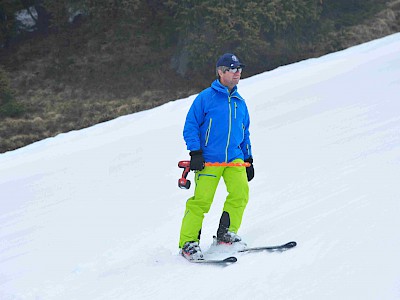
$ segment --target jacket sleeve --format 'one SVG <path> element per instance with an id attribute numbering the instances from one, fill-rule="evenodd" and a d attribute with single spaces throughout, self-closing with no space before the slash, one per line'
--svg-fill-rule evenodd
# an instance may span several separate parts
<path id="1" fill-rule="evenodd" d="M 183 132 L 183 136 L 187 146 L 187 150 L 192 151 L 199 150 L 201 149 L 200 136 L 200 127 L 204 119 L 204 115 L 202 105 L 202 97 L 200 93 L 193 102 L 186 117 L 186 119 Z"/>
<path id="2" fill-rule="evenodd" d="M 249 159 L 247 158 L 252 157 L 252 152 L 251 148 L 250 135 L 249 129 L 250 123 L 250 119 L 248 111 L 246 106 L 246 108 L 244 122 L 243 124 L 244 128 L 243 127 L 244 133 L 244 138 L 242 143 L 241 144 L 241 148 L 244 155 L 244 159 Z"/>

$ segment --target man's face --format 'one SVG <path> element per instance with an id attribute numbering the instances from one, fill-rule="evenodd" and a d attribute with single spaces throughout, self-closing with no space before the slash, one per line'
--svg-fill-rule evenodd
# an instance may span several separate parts
<path id="1" fill-rule="evenodd" d="M 238 67 L 239 68 L 229 68 L 227 67 L 222 70 L 220 70 L 218 71 L 220 76 L 220 81 L 223 85 L 229 87 L 227 88 L 231 89 L 236 85 L 237 85 L 240 79 L 241 75 L 242 68 Z"/>

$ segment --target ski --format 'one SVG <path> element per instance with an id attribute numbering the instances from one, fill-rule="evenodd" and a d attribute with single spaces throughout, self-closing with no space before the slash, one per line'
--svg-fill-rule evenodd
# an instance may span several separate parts
<path id="1" fill-rule="evenodd" d="M 273 252 L 283 252 L 293 248 L 298 244 L 294 241 L 292 241 L 287 243 L 279 245 L 271 246 L 265 246 L 251 247 L 235 251 L 235 253 L 241 253 L 260 252 L 264 251 Z M 208 264 L 212 264 L 227 265 L 237 262 L 237 258 L 234 256 L 229 257 L 222 259 L 204 259 L 190 260 L 183 256 L 185 259 L 192 263 Z"/>
<path id="2" fill-rule="evenodd" d="M 194 263 L 212 264 L 220 264 L 224 265 L 231 264 L 237 262 L 237 258 L 232 256 L 233 257 L 228 257 L 224 259 L 205 259 L 191 260 L 187 259 L 189 262 Z"/>
<path id="3" fill-rule="evenodd" d="M 259 252 L 263 251 L 274 252 L 282 252 L 290 249 L 295 247 L 298 244 L 294 241 L 292 241 L 281 245 L 269 246 L 251 247 L 236 251 L 239 253 L 252 252 Z"/>

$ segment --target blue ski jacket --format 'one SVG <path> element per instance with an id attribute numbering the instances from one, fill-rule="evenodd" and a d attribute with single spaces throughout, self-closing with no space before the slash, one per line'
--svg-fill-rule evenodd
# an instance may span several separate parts
<path id="1" fill-rule="evenodd" d="M 248 110 L 244 100 L 237 91 L 237 86 L 234 87 L 231 92 L 217 80 L 212 83 L 210 87 L 202 91 L 193 102 L 187 115 L 184 127 L 183 134 L 188 150 L 193 151 L 203 149 L 203 155 L 206 162 L 230 162 L 238 158 L 245 159 L 252 157 L 249 128 L 250 122 Z"/>

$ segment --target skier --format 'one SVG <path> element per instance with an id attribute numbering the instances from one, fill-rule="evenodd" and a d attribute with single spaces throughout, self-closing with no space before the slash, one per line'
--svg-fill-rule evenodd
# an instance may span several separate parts
<path id="1" fill-rule="evenodd" d="M 212 203 L 220 178 L 223 177 L 228 193 L 224 205 L 222 214 L 216 236 L 218 244 L 233 244 L 245 247 L 246 245 L 237 233 L 242 221 L 242 217 L 249 198 L 249 189 L 248 182 L 254 178 L 254 171 L 249 130 L 250 123 L 248 110 L 244 100 L 237 91 L 237 86 L 244 66 L 234 54 L 226 53 L 219 58 L 216 64 L 216 72 L 217 78 L 210 87 L 202 91 L 195 99 L 187 115 L 183 132 L 184 139 L 191 156 L 190 169 L 195 171 L 195 189 L 194 196 L 188 199 L 181 227 L 179 247 L 181 255 L 190 260 L 196 260 L 203 259 L 203 255 L 199 245 L 202 225 L 204 214 L 208 212 Z M 205 162 L 228 162 L 243 163 L 244 161 L 250 163 L 250 167 L 225 167 L 205 166 Z"/>

